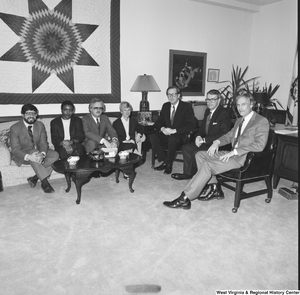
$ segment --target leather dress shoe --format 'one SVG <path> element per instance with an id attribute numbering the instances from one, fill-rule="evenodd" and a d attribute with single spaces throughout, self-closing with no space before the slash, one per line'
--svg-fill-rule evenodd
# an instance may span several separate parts
<path id="1" fill-rule="evenodd" d="M 41 186 L 44 192 L 46 193 L 50 193 L 54 192 L 54 190 L 52 186 L 48 183 L 48 184 L 43 185 L 43 183 Z"/>
<path id="2" fill-rule="evenodd" d="M 225 198 L 224 195 L 224 194 L 219 183 L 213 183 L 212 186 L 211 190 L 206 196 L 201 198 L 199 197 L 198 199 L 201 201 L 210 201 L 215 199 L 220 200 Z"/>
<path id="3" fill-rule="evenodd" d="M 211 190 L 213 186 L 212 184 L 206 184 L 201 193 L 198 197 L 198 199 L 206 197 Z"/>
<path id="4" fill-rule="evenodd" d="M 154 168 L 154 170 L 159 171 L 165 170 L 166 166 L 165 162 L 164 164 L 163 162 L 162 164 Z"/>
<path id="5" fill-rule="evenodd" d="M 191 179 L 192 177 L 193 176 L 183 173 L 184 174 L 178 173 L 174 173 L 170 175 L 172 176 L 171 177 L 174 179 L 178 180 Z"/>
<path id="6" fill-rule="evenodd" d="M 183 209 L 190 209 L 191 207 L 191 202 L 187 197 L 186 201 L 184 198 L 185 194 L 182 192 L 180 196 L 176 199 L 172 201 L 167 201 L 163 202 L 163 206 L 164 205 L 170 208 L 178 209 L 182 208 Z"/>
<path id="7" fill-rule="evenodd" d="M 171 174 L 172 170 L 172 165 L 167 164 L 165 168 L 164 174 Z"/>
<path id="8" fill-rule="evenodd" d="M 38 179 L 39 178 L 33 177 L 29 177 L 27 180 L 27 181 L 31 188 L 34 188 L 36 186 Z"/>

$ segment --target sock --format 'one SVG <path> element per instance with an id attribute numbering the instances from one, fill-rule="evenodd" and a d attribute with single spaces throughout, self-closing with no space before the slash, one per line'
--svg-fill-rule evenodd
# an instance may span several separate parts
<path id="1" fill-rule="evenodd" d="M 48 180 L 47 177 L 45 178 L 42 180 L 41 179 L 41 184 L 44 186 L 48 184 Z"/>
<path id="2" fill-rule="evenodd" d="M 185 201 L 189 199 L 188 198 L 185 194 L 186 193 L 182 192 L 181 195 Z"/>

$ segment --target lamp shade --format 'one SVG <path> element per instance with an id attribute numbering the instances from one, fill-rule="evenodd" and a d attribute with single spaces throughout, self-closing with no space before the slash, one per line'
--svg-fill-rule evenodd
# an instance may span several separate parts
<path id="1" fill-rule="evenodd" d="M 130 91 L 133 92 L 145 92 L 143 91 L 150 92 L 159 92 L 161 91 L 152 75 L 148 75 L 144 74 L 145 75 L 139 75 L 136 79 Z"/>
<path id="2" fill-rule="evenodd" d="M 253 96 L 256 102 L 261 104 L 262 105 L 267 105 L 269 104 L 269 100 L 268 95 L 266 92 L 255 92 L 257 93 L 253 93 Z"/>

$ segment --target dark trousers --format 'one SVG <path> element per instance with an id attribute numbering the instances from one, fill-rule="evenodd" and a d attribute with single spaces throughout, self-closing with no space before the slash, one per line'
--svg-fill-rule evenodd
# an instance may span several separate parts
<path id="1" fill-rule="evenodd" d="M 150 135 L 150 140 L 155 153 L 157 156 L 158 161 L 160 162 L 164 161 L 167 165 L 172 165 L 175 157 L 176 151 L 177 149 L 187 141 L 187 136 L 185 135 L 181 135 L 173 134 L 169 136 L 167 136 L 160 132 L 159 133 L 155 133 Z M 167 152 L 165 152 L 165 149 L 167 149 Z"/>
<path id="2" fill-rule="evenodd" d="M 183 173 L 192 176 L 197 173 L 197 167 L 195 158 L 195 154 L 199 151 L 204 151 L 208 149 L 209 147 L 209 145 L 205 144 L 203 144 L 199 147 L 196 146 L 195 143 L 191 143 L 183 145 L 182 149 L 183 155 L 183 162 L 184 160 L 183 169 Z"/>

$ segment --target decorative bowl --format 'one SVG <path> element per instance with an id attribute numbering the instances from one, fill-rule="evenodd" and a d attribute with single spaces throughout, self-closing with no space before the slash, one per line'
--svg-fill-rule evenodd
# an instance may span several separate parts
<path id="1" fill-rule="evenodd" d="M 101 150 L 96 149 L 92 151 L 88 154 L 92 160 L 97 161 L 103 161 L 104 159 L 104 152 Z"/>

